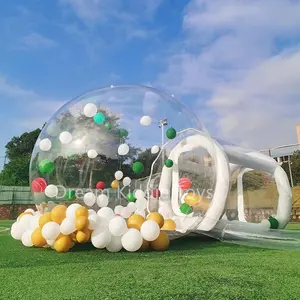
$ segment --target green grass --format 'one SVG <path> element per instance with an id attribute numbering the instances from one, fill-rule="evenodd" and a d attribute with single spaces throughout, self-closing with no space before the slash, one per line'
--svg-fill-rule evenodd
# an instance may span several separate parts
<path id="1" fill-rule="evenodd" d="M 201 238 L 185 238 L 173 241 L 170 249 L 164 252 L 126 253 L 109 253 L 103 250 L 97 250 L 88 245 L 75 248 L 70 253 L 60 254 L 48 249 L 25 248 L 6 233 L 0 235 L 0 299 L 125 299 L 265 299 L 298 299 L 300 291 L 300 251 L 282 251 L 268 250 L 238 246 Z M 299 224 L 291 224 L 288 229 L 300 229 Z M 11 221 L 2 221 L 0 226 L 9 226 Z"/>

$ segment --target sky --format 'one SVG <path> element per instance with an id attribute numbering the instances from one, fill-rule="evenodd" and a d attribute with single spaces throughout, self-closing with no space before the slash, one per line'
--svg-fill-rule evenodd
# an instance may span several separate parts
<path id="1" fill-rule="evenodd" d="M 295 126 L 300 123 L 300 0 L 189 0 L 129 0 L 15 0 L 0 2 L 0 124 L 1 128 L 0 143 L 0 156 L 4 155 L 5 145 L 12 137 L 40 127 L 66 102 L 90 90 L 108 85 L 137 84 L 152 86 L 175 96 L 197 114 L 212 135 L 247 147 L 262 149 L 297 142 Z"/>

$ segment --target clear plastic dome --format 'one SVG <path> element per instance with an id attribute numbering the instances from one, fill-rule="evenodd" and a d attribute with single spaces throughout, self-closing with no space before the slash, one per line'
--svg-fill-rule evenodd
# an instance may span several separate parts
<path id="1" fill-rule="evenodd" d="M 209 207 L 210 191 L 214 188 L 216 167 L 207 151 L 200 147 L 186 147 L 184 151 L 174 152 L 179 146 L 184 147 L 186 139 L 204 132 L 200 120 L 181 103 L 174 98 L 151 88 L 138 86 L 118 86 L 103 88 L 89 92 L 67 103 L 47 122 L 36 143 L 32 156 L 30 167 L 30 181 L 34 200 L 40 211 L 50 210 L 53 203 L 76 202 L 83 204 L 96 211 L 105 206 L 112 208 L 114 212 L 126 218 L 132 213 L 146 214 L 157 210 L 167 218 L 175 215 L 174 206 L 164 207 L 164 201 L 168 202 L 175 197 L 180 211 L 183 215 L 203 216 Z M 165 183 L 172 178 L 172 184 Z"/>

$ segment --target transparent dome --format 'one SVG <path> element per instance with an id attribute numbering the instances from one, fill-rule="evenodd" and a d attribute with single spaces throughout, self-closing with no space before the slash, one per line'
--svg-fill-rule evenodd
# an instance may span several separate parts
<path id="1" fill-rule="evenodd" d="M 192 214 L 198 216 L 204 215 L 209 205 L 209 190 L 213 189 L 215 182 L 215 166 L 207 151 L 200 147 L 186 147 L 184 151 L 173 151 L 179 147 L 183 148 L 188 138 L 204 132 L 200 120 L 181 103 L 174 98 L 149 87 L 133 86 L 118 86 L 103 88 L 89 92 L 67 103 L 47 122 L 36 143 L 32 156 L 30 167 L 30 182 L 34 200 L 39 210 L 49 210 L 53 203 L 81 203 L 96 211 L 107 206 L 126 218 L 132 213 L 146 214 L 158 210 L 167 218 L 175 215 L 174 206 L 164 207 L 164 202 L 176 199 L 180 212 L 186 215 Z M 202 197 L 203 201 L 197 201 Z"/>

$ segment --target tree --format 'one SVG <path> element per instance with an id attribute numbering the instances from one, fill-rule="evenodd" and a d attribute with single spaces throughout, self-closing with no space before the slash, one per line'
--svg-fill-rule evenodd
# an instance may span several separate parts
<path id="1" fill-rule="evenodd" d="M 41 131 L 39 128 L 35 130 L 30 132 L 26 132 L 19 136 L 15 136 L 10 140 L 5 147 L 6 149 L 6 155 L 8 162 L 4 166 L 2 171 L 0 175 L 2 185 L 7 185 L 11 186 L 16 185 L 23 186 L 27 186 L 29 182 L 29 167 L 31 155 L 35 144 L 38 137 Z"/>
<path id="2" fill-rule="evenodd" d="M 300 185 L 300 151 L 296 151 L 291 157 L 290 160 L 290 164 L 293 181 L 293 185 Z M 289 166 L 288 162 L 282 164 L 282 167 L 285 171 L 289 179 L 291 185 L 291 182 Z"/>

